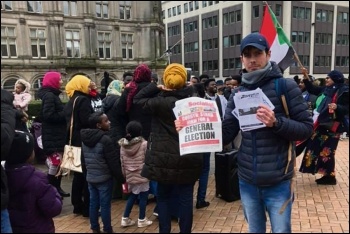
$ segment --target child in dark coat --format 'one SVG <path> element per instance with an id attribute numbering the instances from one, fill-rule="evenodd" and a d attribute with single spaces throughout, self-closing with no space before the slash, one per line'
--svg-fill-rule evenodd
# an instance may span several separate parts
<path id="1" fill-rule="evenodd" d="M 98 219 L 98 212 L 101 208 L 101 216 L 103 224 L 103 231 L 106 233 L 112 233 L 113 231 L 111 224 L 111 203 L 113 183 L 113 177 L 115 177 L 122 182 L 124 179 L 121 170 L 120 158 L 115 144 L 107 133 L 110 128 L 110 123 L 106 114 L 102 112 L 95 112 L 90 115 L 89 120 L 90 129 L 81 129 L 82 148 L 87 172 L 86 181 L 87 179 L 90 196 L 90 211 L 89 209 L 91 230 L 95 233 L 101 233 L 100 226 Z"/>
<path id="2" fill-rule="evenodd" d="M 16 131 L 11 147 L 9 156 L 5 164 L 5 168 L 8 180 L 9 194 L 9 201 L 8 210 L 9 212 L 11 225 L 14 233 L 55 233 L 55 228 L 53 218 L 61 213 L 62 207 L 62 198 L 54 187 L 49 184 L 47 176 L 45 173 L 36 170 L 34 166 L 30 164 L 34 158 L 34 139 L 30 133 L 20 131 Z"/>

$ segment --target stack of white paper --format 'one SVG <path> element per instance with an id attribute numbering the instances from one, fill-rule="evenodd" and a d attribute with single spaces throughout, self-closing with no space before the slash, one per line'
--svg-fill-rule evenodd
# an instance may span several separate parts
<path id="1" fill-rule="evenodd" d="M 261 128 L 267 126 L 256 118 L 256 113 L 258 109 L 260 104 L 264 104 L 268 106 L 273 110 L 275 107 L 259 87 L 255 90 L 240 92 L 236 93 L 234 97 L 235 108 L 232 112 L 235 117 L 239 120 L 240 127 L 242 131 L 249 131 L 255 129 Z"/>

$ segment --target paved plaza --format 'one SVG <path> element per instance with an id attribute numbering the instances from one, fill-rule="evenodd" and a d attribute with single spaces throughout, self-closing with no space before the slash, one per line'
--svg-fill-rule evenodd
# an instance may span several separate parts
<path id="1" fill-rule="evenodd" d="M 339 142 L 339 146 L 336 155 L 336 165 L 337 185 L 317 185 L 314 180 L 321 175 L 304 174 L 297 172 L 295 191 L 295 199 L 292 214 L 292 231 L 295 233 L 349 233 L 349 141 L 347 139 Z M 209 207 L 198 210 L 194 208 L 193 233 L 246 233 L 248 227 L 244 219 L 241 202 L 237 201 L 229 203 L 215 197 L 214 159 L 212 158 L 209 182 L 207 193 L 207 199 L 210 203 Z M 63 211 L 60 216 L 54 218 L 57 233 L 91 233 L 89 219 L 72 214 L 72 207 L 70 204 L 70 198 L 65 198 Z M 154 221 L 152 225 L 145 228 L 138 228 L 135 226 L 124 228 L 120 226 L 121 217 L 125 207 L 126 200 L 113 200 L 112 205 L 112 224 L 113 228 L 116 233 L 158 233 L 158 221 L 152 213 L 155 203 L 150 203 L 147 207 L 147 216 Z M 62 179 L 64 190 L 70 191 L 72 178 L 66 177 Z M 138 207 L 136 204 L 130 216 L 133 220 L 137 220 L 138 214 Z M 172 224 L 172 233 L 178 233 L 179 229 L 175 220 Z M 298 169 L 301 162 L 302 156 L 297 157 L 297 165 Z M 46 170 L 44 165 L 37 166 L 42 170 Z M 268 223 L 267 232 L 271 232 Z"/>

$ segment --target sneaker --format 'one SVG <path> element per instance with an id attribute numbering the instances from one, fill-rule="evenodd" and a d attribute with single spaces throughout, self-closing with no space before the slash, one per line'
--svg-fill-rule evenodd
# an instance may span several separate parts
<path id="1" fill-rule="evenodd" d="M 139 228 L 148 226 L 152 224 L 153 222 L 149 220 L 146 218 L 142 220 L 140 219 L 138 219 L 138 226 Z"/>
<path id="2" fill-rule="evenodd" d="M 336 183 L 336 179 L 335 176 L 326 175 L 321 178 L 316 180 L 317 184 L 324 185 L 336 185 L 337 181 Z"/>
<path id="3" fill-rule="evenodd" d="M 122 217 L 121 225 L 122 227 L 126 227 L 131 226 L 135 224 L 135 221 L 134 221 L 128 217 Z"/>
<path id="4" fill-rule="evenodd" d="M 92 229 L 92 233 L 101 233 L 100 229 Z"/>
<path id="5" fill-rule="evenodd" d="M 209 202 L 205 201 L 200 201 L 196 203 L 196 209 L 205 208 L 203 207 L 207 207 L 211 204 Z"/>

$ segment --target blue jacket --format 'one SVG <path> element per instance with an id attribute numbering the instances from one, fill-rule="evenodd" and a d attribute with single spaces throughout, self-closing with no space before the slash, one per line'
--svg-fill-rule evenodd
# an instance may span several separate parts
<path id="1" fill-rule="evenodd" d="M 275 107 L 274 111 L 279 123 L 277 127 L 266 127 L 250 131 L 242 132 L 242 142 L 238 154 L 239 178 L 251 184 L 259 186 L 271 186 L 293 177 L 295 163 L 293 159 L 290 163 L 286 174 L 285 172 L 288 162 L 288 149 L 290 141 L 295 141 L 305 139 L 311 136 L 313 129 L 313 122 L 307 106 L 302 96 L 301 91 L 293 79 L 286 79 L 286 95 L 288 98 L 288 107 L 290 115 L 290 119 L 286 117 L 284 109 L 280 97 L 276 94 L 275 79 L 283 78 L 280 70 L 274 62 L 272 62 L 272 70 L 266 74 L 264 78 L 256 84 L 250 85 L 242 83 L 243 90 L 254 90 L 259 87 L 271 101 Z M 222 125 L 223 139 L 224 144 L 230 143 L 235 137 L 240 129 L 238 120 L 232 113 L 235 107 L 233 99 L 234 93 L 229 98 L 227 107 Z"/>
<path id="2" fill-rule="evenodd" d="M 86 181 L 90 183 L 101 183 L 106 181 L 114 177 L 123 183 L 125 180 L 122 174 L 121 169 L 120 157 L 115 143 L 113 143 L 111 139 L 107 134 L 108 133 L 99 129 L 82 129 L 81 131 L 82 147 L 87 173 Z"/>

